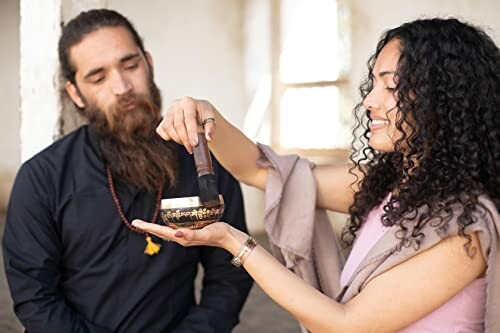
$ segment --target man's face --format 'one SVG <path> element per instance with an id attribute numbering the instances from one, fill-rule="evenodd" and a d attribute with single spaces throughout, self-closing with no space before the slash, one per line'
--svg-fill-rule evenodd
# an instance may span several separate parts
<path id="1" fill-rule="evenodd" d="M 103 27 L 85 36 L 81 42 L 70 48 L 69 55 L 75 70 L 75 84 L 66 82 L 66 90 L 73 101 L 78 107 L 82 108 L 91 125 L 97 132 L 102 155 L 112 173 L 126 183 L 147 191 L 153 192 L 158 190 L 158 182 L 165 178 L 171 185 L 175 184 L 176 168 L 177 162 L 174 150 L 157 135 L 155 130 L 161 119 L 161 100 L 160 91 L 153 82 L 152 63 L 149 53 L 143 54 L 127 29 L 122 27 Z"/>
<path id="2" fill-rule="evenodd" d="M 81 42 L 70 48 L 69 55 L 75 70 L 75 85 L 69 82 L 66 83 L 66 89 L 74 103 L 79 107 L 85 109 L 91 108 L 103 112 L 108 122 L 112 122 L 113 118 L 124 116 L 114 113 L 134 111 L 136 107 L 137 99 L 141 98 L 151 100 L 150 80 L 152 80 L 152 61 L 149 54 L 144 55 L 127 30 L 123 27 L 103 27 L 85 36 Z"/>

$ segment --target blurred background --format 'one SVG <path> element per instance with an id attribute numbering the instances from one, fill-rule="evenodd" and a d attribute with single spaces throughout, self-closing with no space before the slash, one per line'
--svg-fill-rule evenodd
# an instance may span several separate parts
<path id="1" fill-rule="evenodd" d="M 20 164 L 61 136 L 82 124 L 71 105 L 60 96 L 61 85 L 58 79 L 57 46 L 61 25 L 83 10 L 104 7 L 118 10 L 132 21 L 153 57 L 156 81 L 162 92 L 165 107 L 177 98 L 188 95 L 209 100 L 232 122 L 254 140 L 267 144 L 284 153 L 299 153 L 319 163 L 343 163 L 347 159 L 351 122 L 351 110 L 359 100 L 358 87 L 366 72 L 366 63 L 382 33 L 388 29 L 417 18 L 454 16 L 482 27 L 498 44 L 500 36 L 500 1 L 496 0 L 169 0 L 88 0 L 0 0 L 0 9 L 0 144 L 0 237 L 2 233 L 10 188 Z M 241 323 L 234 332 L 299 332 L 298 325 L 291 316 L 279 308 L 255 286 L 241 316 Z M 265 243 L 263 232 L 263 194 L 244 186 L 246 212 L 249 229 Z M 2 264 L 0 271 L 0 333 L 21 332 L 21 327 L 14 315 Z M 331 214 L 332 222 L 338 230 L 345 221 L 345 216 Z"/>

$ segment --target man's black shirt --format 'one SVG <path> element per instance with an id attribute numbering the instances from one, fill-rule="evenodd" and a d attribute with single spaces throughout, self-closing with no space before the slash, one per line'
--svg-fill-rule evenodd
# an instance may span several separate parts
<path id="1" fill-rule="evenodd" d="M 230 263 L 231 255 L 222 249 L 207 247 L 195 247 L 185 248 L 173 242 L 165 242 L 153 236 L 154 240 L 162 244 L 160 252 L 152 257 L 143 253 L 146 243 L 144 236 L 128 229 L 121 220 L 108 187 L 104 164 L 100 156 L 95 137 L 89 127 L 85 125 L 52 145 L 22 165 L 11 193 L 3 242 L 4 263 L 16 314 L 29 332 L 128 332 L 229 332 L 238 321 L 238 315 L 251 287 L 251 280 L 244 270 L 234 268 Z M 246 232 L 241 190 L 235 179 L 214 159 L 214 168 L 226 206 L 222 220 Z M 138 218 L 149 221 L 154 213 L 156 194 L 138 191 L 115 178 L 115 187 L 123 210 L 129 221 Z M 181 146 L 175 145 L 179 164 L 176 187 L 164 189 L 163 198 L 198 196 L 197 174 L 193 158 Z M 199 262 L 204 268 L 203 287 L 200 304 L 195 304 L 194 281 Z"/>

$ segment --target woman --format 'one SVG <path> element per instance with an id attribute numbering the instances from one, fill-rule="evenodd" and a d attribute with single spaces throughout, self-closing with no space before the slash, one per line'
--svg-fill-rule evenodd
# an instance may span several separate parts
<path id="1" fill-rule="evenodd" d="M 368 64 L 369 74 L 361 88 L 363 101 L 355 109 L 357 124 L 353 134 L 362 133 L 354 139 L 350 167 L 314 167 L 318 207 L 350 214 L 350 220 L 342 239 L 355 244 L 340 277 L 343 284 L 361 279 L 359 287 L 347 297 L 341 295 L 338 302 L 314 289 L 288 270 L 260 246 L 253 247 L 247 235 L 222 222 L 213 224 L 201 230 L 175 230 L 162 226 L 134 221 L 135 226 L 160 236 L 170 238 L 184 246 L 205 245 L 222 247 L 243 261 L 243 266 L 268 295 L 292 314 L 311 332 L 479 332 L 500 329 L 498 321 L 493 314 L 500 311 L 493 297 L 498 294 L 498 288 L 493 288 L 497 262 L 500 195 L 500 118 L 498 108 L 500 104 L 500 50 L 482 30 L 453 19 L 429 19 L 407 23 L 384 34 Z M 226 121 L 212 105 L 205 101 L 185 98 L 174 103 L 158 128 L 158 133 L 165 139 L 182 143 L 190 153 L 197 142 L 197 132 L 202 121 L 212 151 L 221 163 L 241 182 L 265 190 L 269 169 L 256 164 L 262 153 L 257 146 Z M 364 257 L 375 251 L 374 240 L 390 238 L 399 246 L 388 254 L 390 258 L 404 255 L 404 259 L 367 277 L 361 277 L 359 266 Z M 357 144 L 366 140 L 369 144 L 356 151 Z"/>

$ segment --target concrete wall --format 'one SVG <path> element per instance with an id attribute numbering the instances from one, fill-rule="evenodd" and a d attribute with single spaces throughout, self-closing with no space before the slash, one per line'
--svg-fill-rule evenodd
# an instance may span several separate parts
<path id="1" fill-rule="evenodd" d="M 20 163 L 20 147 L 19 128 L 20 124 L 19 101 L 19 60 L 20 56 L 19 49 L 19 2 L 16 0 L 4 0 L 0 2 L 0 43 L 2 50 L 0 53 L 0 71 L 1 75 L 0 86 L 0 182 L 0 212 L 4 209 L 8 195 L 11 186 L 12 178 Z"/>

